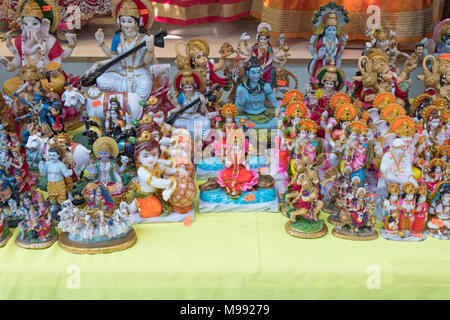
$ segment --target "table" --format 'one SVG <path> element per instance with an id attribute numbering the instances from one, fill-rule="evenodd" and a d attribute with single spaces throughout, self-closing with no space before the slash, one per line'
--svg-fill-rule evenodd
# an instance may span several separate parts
<path id="1" fill-rule="evenodd" d="M 195 220 L 188 228 L 181 223 L 135 225 L 138 241 L 132 248 L 119 252 L 101 255 L 77 255 L 65 251 L 55 244 L 50 248 L 40 251 L 27 250 L 17 247 L 14 242 L 18 229 L 14 230 L 14 236 L 5 247 L 0 249 L 0 299 L 395 299 L 450 299 L 450 260 L 448 256 L 450 241 L 437 240 L 429 237 L 422 243 L 412 243 L 388 241 L 380 237 L 375 241 L 359 242 L 338 239 L 331 235 L 332 226 L 328 224 L 329 232 L 325 237 L 313 240 L 299 239 L 289 236 L 283 228 L 287 219 L 279 213 L 215 213 L 197 215 Z"/>

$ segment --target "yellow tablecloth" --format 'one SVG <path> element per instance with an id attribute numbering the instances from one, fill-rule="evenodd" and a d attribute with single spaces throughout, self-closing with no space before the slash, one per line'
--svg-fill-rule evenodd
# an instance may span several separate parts
<path id="1" fill-rule="evenodd" d="M 197 215 L 195 220 L 189 228 L 177 223 L 136 225 L 138 240 L 133 247 L 125 251 L 101 255 L 77 255 L 64 251 L 55 243 L 51 248 L 40 251 L 27 250 L 17 247 L 13 241 L 19 230 L 14 230 L 14 236 L 5 248 L 0 248 L 0 299 L 322 299 L 410 299 L 421 298 L 450 299 L 450 241 L 442 241 L 428 237 L 423 243 L 412 243 L 388 241 L 380 237 L 376 241 L 358 242 L 339 239 L 331 235 L 332 226 L 328 224 L 329 232 L 324 238 L 311 240 L 293 238 L 285 232 L 284 225 L 287 219 L 278 213 L 226 213 Z M 79 270 L 79 290 L 76 279 Z"/>

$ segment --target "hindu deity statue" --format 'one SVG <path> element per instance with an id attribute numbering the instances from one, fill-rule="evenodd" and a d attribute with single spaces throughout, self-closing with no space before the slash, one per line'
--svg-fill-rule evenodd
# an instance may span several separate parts
<path id="1" fill-rule="evenodd" d="M 414 219 L 414 215 L 416 204 L 415 199 L 416 187 L 410 182 L 405 182 L 402 187 L 402 191 L 404 195 L 400 202 L 399 234 L 402 237 L 408 237 L 411 233 Z"/>
<path id="2" fill-rule="evenodd" d="M 416 206 L 414 211 L 414 215 L 411 234 L 417 238 L 425 238 L 424 232 L 425 224 L 427 220 L 428 216 L 429 205 L 427 202 L 427 188 L 421 184 L 416 190 L 417 197 L 416 200 Z"/>
<path id="3" fill-rule="evenodd" d="M 363 104 L 364 108 L 369 109 L 373 107 L 373 102 L 377 94 L 385 92 L 394 93 L 397 103 L 404 107 L 408 92 L 409 87 L 402 84 L 407 84 L 409 79 L 409 75 L 417 66 L 417 61 L 411 59 L 406 60 L 401 71 L 397 73 L 389 66 L 389 58 L 384 52 L 377 50 L 372 50 L 367 56 L 363 56 L 359 59 L 358 66 L 360 71 L 359 75 L 352 77 L 355 81 L 355 89 L 354 93 L 357 99 Z"/>
<path id="4" fill-rule="evenodd" d="M 26 210 L 26 215 L 24 220 L 20 222 L 18 226 L 20 231 L 18 236 L 16 239 L 16 244 L 22 248 L 33 249 L 42 249 L 50 247 L 58 239 L 58 234 L 55 229 L 55 225 L 52 221 L 52 215 L 50 211 L 50 203 L 44 199 L 40 192 L 34 191 L 33 194 L 33 202 Z"/>
<path id="5" fill-rule="evenodd" d="M 447 181 L 443 181 L 436 186 L 436 192 L 430 194 L 429 197 L 430 203 L 428 220 L 426 224 L 426 233 L 431 236 L 438 239 L 445 240 L 450 239 L 450 183 Z"/>
<path id="6" fill-rule="evenodd" d="M 397 184 L 401 186 L 408 181 L 412 183 L 417 187 L 417 181 L 415 180 L 412 168 L 413 168 L 413 160 L 410 154 L 407 149 L 404 141 L 400 138 L 396 138 L 393 142 L 392 146 L 388 152 L 384 154 L 381 160 L 380 167 L 380 171 L 383 175 L 383 178 L 380 178 L 378 186 L 380 187 L 381 182 L 387 185 L 393 184 Z"/>
<path id="7" fill-rule="evenodd" d="M 208 136 L 211 126 L 210 120 L 218 114 L 209 111 L 207 107 L 208 102 L 205 96 L 201 93 L 200 88 L 201 85 L 199 76 L 195 72 L 183 71 L 185 72 L 178 73 L 174 81 L 175 92 L 177 95 L 177 100 L 172 103 L 177 106 L 169 112 L 169 115 L 178 112 L 181 108 L 191 106 L 177 118 L 173 124 L 175 128 L 183 128 L 188 130 L 192 137 L 196 136 L 200 136 L 204 139 Z"/>
<path id="8" fill-rule="evenodd" d="M 330 102 L 335 94 L 337 94 L 344 87 L 345 75 L 342 69 L 334 65 L 334 61 L 328 66 L 326 66 L 317 70 L 316 76 L 318 83 L 318 88 L 315 93 L 315 97 L 317 101 L 317 104 L 310 104 L 311 112 L 311 119 L 315 121 L 320 127 L 322 118 L 326 123 L 329 115 L 332 113 Z M 319 136 L 323 138 L 324 136 L 324 129 L 319 129 Z"/>
<path id="9" fill-rule="evenodd" d="M 334 2 L 330 2 L 326 6 L 322 6 L 314 15 L 313 20 L 314 27 L 316 28 L 315 33 L 310 40 L 310 52 L 313 58 L 308 67 L 309 74 L 313 76 L 317 74 L 317 70 L 332 63 L 339 67 L 341 66 L 341 59 L 348 37 L 348 36 L 342 33 L 341 28 L 347 24 L 350 20 L 343 6 L 337 6 Z"/>
<path id="10" fill-rule="evenodd" d="M 8 223 L 4 213 L 2 212 L 4 211 L 0 211 L 0 248 L 6 245 L 12 235 L 9 229 Z"/>
<path id="11" fill-rule="evenodd" d="M 450 18 L 449 18 L 442 21 L 435 27 L 433 37 L 434 40 L 437 45 L 436 49 L 436 53 L 433 55 L 436 57 L 440 56 L 438 55 L 446 54 L 450 53 Z"/>
<path id="12" fill-rule="evenodd" d="M 339 238 L 354 240 L 372 240 L 377 238 L 378 234 L 375 228 L 375 217 L 374 212 L 376 205 L 376 201 L 372 198 L 368 197 L 367 190 L 363 187 L 358 187 L 355 193 L 352 189 L 345 197 L 346 200 L 340 211 L 338 221 L 332 232 L 333 235 Z"/>
<path id="13" fill-rule="evenodd" d="M 134 184 L 136 198 L 130 206 L 130 212 L 134 215 L 138 215 L 135 220 L 141 222 L 176 221 L 183 221 L 187 215 L 192 215 L 192 206 L 196 193 L 196 189 L 193 183 L 192 178 L 188 177 L 187 171 L 168 162 L 161 158 L 161 151 L 160 146 L 157 140 L 153 139 L 151 132 L 143 131 L 139 136 L 135 151 L 135 160 L 138 167 L 137 175 L 138 179 Z"/>
<path id="14" fill-rule="evenodd" d="M 108 92 L 130 92 L 134 93 L 142 100 L 146 101 L 152 91 L 153 85 L 151 65 L 156 64 L 157 60 L 154 51 L 154 36 L 146 34 L 153 23 L 153 8 L 151 3 L 146 0 L 123 0 L 119 1 L 114 1 L 111 10 L 113 15 L 113 19 L 117 21 L 119 28 L 115 34 L 110 47 L 106 45 L 104 39 L 105 37 L 102 29 L 98 29 L 94 36 L 98 45 L 109 59 L 95 64 L 87 72 L 87 74 L 113 59 L 125 53 L 144 42 L 147 44 L 136 52 L 128 57 L 123 59 L 110 70 L 103 73 L 96 80 L 97 86 L 101 91 Z"/>
<path id="15" fill-rule="evenodd" d="M 241 118 L 244 118 L 247 122 L 248 127 L 271 129 L 277 128 L 278 121 L 277 117 L 280 113 L 280 107 L 269 83 L 265 81 L 262 75 L 262 69 L 256 57 L 252 56 L 247 63 L 246 68 L 246 74 L 243 79 L 237 90 L 235 104 L 239 111 L 239 115 L 235 121 L 239 123 Z M 270 102 L 270 107 L 266 107 L 265 103 L 266 99 Z"/>
<path id="16" fill-rule="evenodd" d="M 6 71 L 13 72 L 29 64 L 34 65 L 44 72 L 51 73 L 50 82 L 46 79 L 42 80 L 42 84 L 57 93 L 62 93 L 67 77 L 63 71 L 58 71 L 62 61 L 66 59 L 71 55 L 76 44 L 76 33 L 67 33 L 66 37 L 69 43 L 67 48 L 63 49 L 58 39 L 51 34 L 57 31 L 60 20 L 60 15 L 59 8 L 53 0 L 37 1 L 33 0 L 21 0 L 16 7 L 17 21 L 16 28 L 21 30 L 21 34 L 14 39 L 14 45 L 12 42 L 12 33 L 17 30 L 12 30 L 6 34 L 6 43 L 8 48 L 15 58 L 11 61 L 4 57 L 0 58 L 0 62 L 4 65 Z M 4 82 L 2 87 L 4 94 L 11 96 L 21 85 L 20 78 L 16 76 Z M 57 64 L 59 66 L 56 70 L 52 67 L 47 70 L 47 66 L 51 63 Z"/>
<path id="17" fill-rule="evenodd" d="M 365 171 L 367 164 L 367 144 L 364 140 L 368 130 L 366 123 L 369 116 L 367 112 L 361 116 L 361 120 L 351 122 L 346 128 L 347 132 L 347 138 L 343 147 L 341 158 L 341 167 L 343 167 L 342 171 L 350 172 L 350 180 L 355 176 L 359 177 L 361 183 L 365 183 Z"/>
<path id="18" fill-rule="evenodd" d="M 248 37 L 246 33 L 243 34 L 240 39 L 238 49 L 239 53 L 248 59 L 253 55 L 257 57 L 263 71 L 263 78 L 272 86 L 270 87 L 275 87 L 275 79 L 276 81 L 275 72 L 275 68 L 272 66 L 275 59 L 275 54 L 274 49 L 270 43 L 271 26 L 266 23 L 260 23 L 257 28 L 256 40 L 257 42 L 249 49 L 248 42 Z M 243 41 L 244 43 L 244 49 L 240 46 Z"/>
<path id="19" fill-rule="evenodd" d="M 245 143 L 245 136 L 242 129 L 231 129 L 227 131 L 226 139 L 225 162 L 225 169 L 221 170 L 217 173 L 217 181 L 221 187 L 225 188 L 227 195 L 232 199 L 236 199 L 242 196 L 242 192 L 252 189 L 258 182 L 258 174 L 253 168 L 252 170 L 246 160 Z"/>
<path id="20" fill-rule="evenodd" d="M 398 227 L 400 216 L 400 198 L 399 200 L 400 189 L 399 185 L 394 183 L 387 186 L 388 196 L 384 199 L 382 203 L 383 213 L 383 219 L 384 225 L 380 232 L 384 238 L 388 238 L 397 236 L 399 231 L 399 225 Z"/>
<path id="21" fill-rule="evenodd" d="M 122 201 L 127 191 L 127 187 L 123 185 L 122 174 L 125 172 L 126 166 L 129 160 L 126 156 L 121 156 L 121 164 L 120 168 L 116 162 L 119 154 L 119 147 L 116 141 L 109 137 L 101 137 L 96 140 L 93 146 L 93 152 L 97 160 L 92 160 L 86 168 L 91 178 L 95 182 L 88 183 L 84 191 L 85 198 L 89 199 L 91 194 L 100 185 L 106 190 L 113 199 L 116 205 Z"/>
<path id="22" fill-rule="evenodd" d="M 446 166 L 446 164 L 443 159 L 439 158 L 434 158 L 429 162 L 428 167 L 428 171 L 425 175 L 424 180 L 428 189 L 430 193 L 436 191 L 435 188 L 437 184 L 444 180 L 445 180 L 445 175 L 444 177 Z"/>
<path id="23" fill-rule="evenodd" d="M 209 57 L 210 52 L 210 48 L 208 44 L 204 39 L 195 38 L 186 42 L 181 40 L 176 42 L 175 46 L 175 50 L 177 54 L 175 62 L 181 73 L 186 71 L 198 74 L 199 80 L 199 86 L 196 88 L 202 93 L 204 93 L 212 88 L 216 85 L 220 85 L 225 91 L 231 90 L 231 81 L 221 77 L 217 74 L 218 71 L 224 69 L 226 58 L 230 56 L 234 51 L 233 47 L 227 42 L 222 45 L 219 51 L 220 57 L 218 63 L 213 63 Z M 215 91 L 216 101 L 219 101 L 223 91 L 221 89 Z M 185 55 L 183 53 L 180 47 L 184 47 Z"/>
<path id="24" fill-rule="evenodd" d="M 41 160 L 39 164 L 39 171 L 41 175 L 47 177 L 47 186 L 48 198 L 52 205 L 51 210 L 53 218 L 57 219 L 57 213 L 60 209 L 60 205 L 67 199 L 67 189 L 66 184 L 64 178 L 71 177 L 73 172 L 72 169 L 68 169 L 62 161 L 62 153 L 60 149 L 56 145 L 48 150 L 48 160 L 46 161 Z"/>
<path id="25" fill-rule="evenodd" d="M 281 210 L 290 220 L 286 223 L 286 231 L 291 235 L 295 237 L 306 238 L 318 238 L 323 236 L 327 233 L 328 229 L 323 220 L 319 219 L 319 214 L 323 206 L 319 184 L 318 169 L 326 159 L 326 157 L 318 157 L 314 163 L 307 157 L 295 160 L 295 173 L 292 177 L 286 191 L 282 197 L 284 201 L 281 207 Z"/>

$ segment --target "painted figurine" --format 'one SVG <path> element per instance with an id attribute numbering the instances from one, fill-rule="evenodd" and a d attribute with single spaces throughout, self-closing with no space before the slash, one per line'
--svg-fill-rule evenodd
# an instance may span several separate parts
<path id="1" fill-rule="evenodd" d="M 125 202 L 121 202 L 114 212 L 108 209 L 103 211 L 101 208 L 93 208 L 86 210 L 81 210 L 69 201 L 63 202 L 63 209 L 59 212 L 60 220 L 58 226 L 62 231 L 59 237 L 59 246 L 70 252 L 80 254 L 94 254 L 109 253 L 124 250 L 134 245 L 137 240 L 136 233 L 134 230 L 132 218 L 129 212 L 129 205 Z"/>
<path id="2" fill-rule="evenodd" d="M 42 249 L 50 247 L 58 239 L 58 234 L 55 229 L 55 226 L 52 221 L 52 215 L 49 208 L 51 204 L 45 200 L 40 192 L 34 191 L 33 194 L 33 202 L 28 207 L 24 207 L 25 212 L 25 219 L 19 223 L 18 227 L 20 231 L 16 239 L 16 244 L 20 247 L 30 249 Z"/>
<path id="3" fill-rule="evenodd" d="M 238 49 L 239 53 L 246 57 L 247 61 L 251 56 L 256 56 L 261 67 L 263 71 L 263 78 L 269 83 L 272 88 L 275 87 L 275 68 L 272 66 L 275 59 L 275 54 L 274 49 L 270 43 L 269 38 L 270 40 L 271 26 L 266 23 L 260 23 L 257 28 L 257 33 L 256 37 L 257 43 L 250 48 L 249 49 L 248 42 L 248 37 L 246 33 L 243 34 L 240 39 L 240 44 L 244 42 L 245 47 L 242 49 L 239 44 Z"/>
<path id="4" fill-rule="evenodd" d="M 431 202 L 429 209 L 429 215 L 428 220 L 426 224 L 426 233 L 431 236 L 438 239 L 445 240 L 450 239 L 450 185 L 448 181 L 443 181 L 436 186 L 436 192 L 430 194 L 429 198 Z"/>
<path id="5" fill-rule="evenodd" d="M 140 222 L 154 222 L 183 221 L 188 213 L 193 219 L 192 206 L 196 193 L 195 186 L 187 180 L 180 184 L 176 177 L 187 176 L 187 171 L 181 168 L 174 167 L 172 161 L 161 159 L 161 150 L 158 141 L 152 138 L 152 132 L 144 131 L 139 136 L 135 151 L 135 160 L 138 167 L 138 180 L 134 184 L 136 194 L 136 198 L 132 203 L 130 207 L 130 211 L 134 216 L 135 221 Z M 177 191 L 183 193 L 187 203 L 174 205 L 173 198 Z"/>
<path id="6" fill-rule="evenodd" d="M 358 187 L 355 193 L 351 192 L 346 195 L 345 204 L 341 210 L 339 218 L 339 222 L 333 230 L 333 235 L 339 238 L 354 240 L 372 240 L 377 238 L 378 234 L 375 228 L 375 212 L 376 202 L 372 197 L 368 197 L 367 190 L 362 187 Z"/>
<path id="7" fill-rule="evenodd" d="M 4 213 L 2 212 L 4 211 L 0 211 L 0 248 L 6 245 L 12 235 L 9 229 L 8 223 Z"/>
<path id="8" fill-rule="evenodd" d="M 121 174 L 125 171 L 128 160 L 126 156 L 121 156 L 121 161 L 122 165 L 119 167 L 116 163 L 116 159 L 119 153 L 119 148 L 116 141 L 109 137 L 101 137 L 94 142 L 93 149 L 94 154 L 97 160 L 91 162 L 86 168 L 94 182 L 88 183 L 84 191 L 85 198 L 89 201 L 92 193 L 101 185 L 112 197 L 116 206 L 122 201 L 127 191 L 127 187 L 123 183 Z"/>
<path id="9" fill-rule="evenodd" d="M 273 128 L 277 128 L 277 116 L 280 112 L 280 106 L 269 84 L 264 79 L 262 75 L 262 69 L 256 57 L 252 55 L 246 66 L 246 74 L 242 82 L 237 89 L 235 104 L 239 112 L 239 116 L 235 119 L 238 124 L 241 118 L 245 119 L 248 126 L 254 126 L 255 129 L 263 128 L 268 129 Z M 266 99 L 270 100 L 271 107 L 267 108 L 265 104 Z M 253 123 L 250 125 L 248 123 Z"/>
<path id="10" fill-rule="evenodd" d="M 251 147 L 245 137 L 244 131 L 240 128 L 236 129 L 230 128 L 226 132 L 226 140 L 225 144 L 218 142 L 214 145 L 219 149 L 216 152 L 220 157 L 223 153 L 224 169 L 219 169 L 215 177 L 211 177 L 204 183 L 200 185 L 200 192 L 199 209 L 200 213 L 215 212 L 256 211 L 263 211 L 278 212 L 278 201 L 274 186 L 275 182 L 272 176 L 265 174 L 261 174 L 251 167 L 250 167 L 248 155 Z"/>
<path id="11" fill-rule="evenodd" d="M 329 65 L 333 62 L 336 66 L 340 67 L 342 55 L 348 38 L 348 36 L 342 33 L 341 29 L 350 21 L 346 10 L 344 10 L 343 6 L 337 6 L 334 2 L 330 2 L 326 6 L 322 6 L 319 11 L 316 11 L 313 18 L 313 23 L 316 29 L 314 34 L 310 40 L 310 52 L 313 58 L 309 65 L 308 70 L 310 75 L 316 75 L 318 70 L 323 67 Z"/>
<path id="12" fill-rule="evenodd" d="M 283 195 L 284 202 L 281 208 L 281 212 L 285 214 L 290 219 L 286 224 L 286 230 L 291 236 L 302 238 L 318 238 L 323 236 L 327 233 L 328 229 L 324 221 L 319 218 L 319 214 L 323 206 L 321 195 L 318 175 L 317 171 L 326 159 L 326 157 L 319 157 L 313 164 L 307 156 L 303 158 L 295 160 L 295 175 L 293 175 L 286 191 Z"/>
<path id="13" fill-rule="evenodd" d="M 219 85 L 227 91 L 231 88 L 231 81 L 221 77 L 216 73 L 224 68 L 226 58 L 232 54 L 234 50 L 230 44 L 226 42 L 221 47 L 219 51 L 220 56 L 219 61 L 216 63 L 209 58 L 210 48 L 208 44 L 204 39 L 195 38 L 186 42 L 181 40 L 176 42 L 175 46 L 175 50 L 177 54 L 175 62 L 180 72 L 191 72 L 197 74 L 201 83 L 197 88 L 200 93 L 204 93 L 212 88 L 217 84 Z M 222 90 L 215 93 L 216 101 L 219 101 L 222 94 Z M 180 50 L 180 46 L 184 47 L 185 54 Z"/>
<path id="14" fill-rule="evenodd" d="M 172 114 L 187 106 L 192 104 L 195 100 L 199 101 L 193 105 L 177 118 L 173 124 L 175 128 L 183 128 L 188 130 L 192 137 L 199 136 L 205 139 L 209 133 L 211 126 L 209 117 L 214 118 L 215 114 L 211 116 L 207 107 L 207 101 L 203 94 L 199 92 L 200 80 L 197 74 L 185 71 L 187 72 L 180 73 L 175 77 L 174 86 L 176 88 L 177 100 L 174 104 L 178 106 L 169 112 Z"/>
<path id="15" fill-rule="evenodd" d="M 66 184 L 64 178 L 71 177 L 73 172 L 72 169 L 68 169 L 62 161 L 62 153 L 58 147 L 54 146 L 48 150 L 48 160 L 44 161 L 40 161 L 39 166 L 39 171 L 42 176 L 47 176 L 47 189 L 49 200 L 52 205 L 50 210 L 52 214 L 54 219 L 58 218 L 56 215 L 60 208 L 60 206 L 67 198 L 67 191 Z"/>
<path id="16" fill-rule="evenodd" d="M 11 35 L 13 30 L 7 33 L 6 42 L 8 48 L 14 57 L 11 62 L 3 56 L 0 61 L 4 66 L 7 71 L 12 72 L 30 64 L 44 70 L 51 63 L 56 63 L 61 65 L 62 61 L 66 59 L 71 55 L 76 44 L 76 33 L 66 33 L 66 37 L 69 43 L 67 48 L 63 49 L 58 39 L 52 34 L 57 31 L 60 20 L 60 10 L 56 3 L 52 0 L 46 0 L 45 2 L 32 0 L 22 0 L 17 4 L 16 8 L 18 19 L 15 28 L 21 30 L 21 34 L 14 39 L 14 45 L 12 42 Z M 41 81 L 43 85 L 57 93 L 62 93 L 67 77 L 64 72 L 56 71 L 52 69 L 50 80 L 45 79 Z M 5 94 L 11 96 L 21 85 L 19 77 L 14 77 L 4 82 L 2 87 Z"/>
<path id="17" fill-rule="evenodd" d="M 150 2 L 145 0 L 123 0 L 119 1 L 114 1 L 111 10 L 113 15 L 113 19 L 118 21 L 119 29 L 114 35 L 110 49 L 104 42 L 105 37 L 101 28 L 95 34 L 97 44 L 108 57 L 109 59 L 113 59 L 126 52 L 132 49 L 143 42 L 147 45 L 136 52 L 136 53 L 124 59 L 112 70 L 105 72 L 96 79 L 98 88 L 102 91 L 107 92 L 130 92 L 134 93 L 142 100 L 146 101 L 150 95 L 153 87 L 153 82 L 151 72 L 149 65 L 156 64 L 157 62 L 154 50 L 154 37 L 146 34 L 153 23 L 153 8 Z M 91 69 L 99 67 L 100 63 L 96 63 Z"/>

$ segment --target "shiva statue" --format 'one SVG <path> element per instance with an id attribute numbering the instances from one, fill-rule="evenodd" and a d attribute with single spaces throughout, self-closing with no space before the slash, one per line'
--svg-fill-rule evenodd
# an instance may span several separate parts
<path id="1" fill-rule="evenodd" d="M 247 122 L 247 126 L 256 128 L 273 129 L 277 128 L 277 116 L 280 112 L 280 107 L 269 83 L 263 78 L 263 71 L 256 56 L 252 56 L 246 66 L 246 72 L 242 82 L 237 89 L 235 103 L 240 115 L 235 119 L 238 124 L 243 117 Z M 268 109 L 265 104 L 266 98 L 271 105 Z"/>

